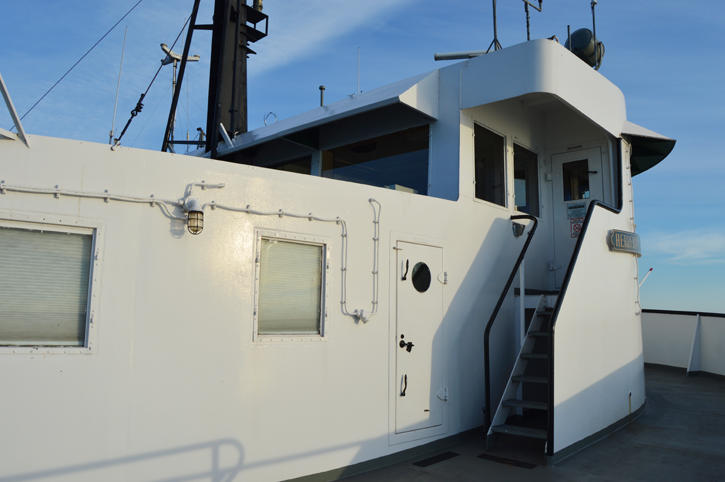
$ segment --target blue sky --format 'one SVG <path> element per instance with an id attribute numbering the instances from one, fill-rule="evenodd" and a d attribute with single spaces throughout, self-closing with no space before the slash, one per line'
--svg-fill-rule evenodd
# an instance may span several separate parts
<path id="1" fill-rule="evenodd" d="M 679 141 L 666 161 L 634 179 L 636 219 L 645 254 L 639 261 L 642 275 L 651 267 L 655 270 L 642 287 L 642 305 L 646 308 L 725 312 L 725 157 L 719 143 L 725 136 L 725 50 L 721 47 L 725 23 L 725 10 L 718 0 L 600 0 L 597 7 L 597 34 L 607 48 L 601 72 L 625 93 L 629 120 Z M 264 0 L 264 10 L 270 17 L 270 36 L 252 47 L 260 54 L 249 59 L 249 128 L 262 126 L 264 116 L 271 111 L 280 119 L 315 108 L 319 102 L 319 85 L 326 85 L 326 102 L 337 101 L 357 90 L 357 52 L 360 47 L 360 87 L 364 91 L 449 64 L 433 62 L 434 52 L 487 49 L 493 38 L 491 0 Z M 107 143 L 112 122 L 125 26 L 128 30 L 115 126 L 119 133 L 142 92 L 146 90 L 164 55 L 158 44 L 172 44 L 190 12 L 194 0 L 143 0 L 22 122 L 29 133 Z M 0 70 L 21 116 L 137 1 L 40 0 L 31 2 L 6 2 L 0 21 Z M 197 127 L 205 127 L 210 33 L 197 31 L 191 53 L 201 55 L 201 62 L 189 65 L 178 114 L 176 138 L 195 137 Z M 160 149 L 171 97 L 171 66 L 164 67 L 146 97 L 144 110 L 133 122 L 122 142 L 126 146 Z M 590 0 L 544 0 L 542 13 L 531 10 L 531 38 L 556 36 L 564 42 L 567 29 L 591 28 Z M 526 41 L 524 6 L 521 0 L 498 0 L 498 40 L 505 47 Z M 199 22 L 210 22 L 213 0 L 202 0 Z M 0 110 L 0 128 L 13 125 L 3 106 Z M 183 36 L 174 51 L 183 49 Z"/>

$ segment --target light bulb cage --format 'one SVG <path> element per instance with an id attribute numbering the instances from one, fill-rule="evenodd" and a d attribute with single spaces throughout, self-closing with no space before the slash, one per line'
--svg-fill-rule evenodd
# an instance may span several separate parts
<path id="1" fill-rule="evenodd" d="M 193 235 L 198 235 L 203 231 L 204 219 L 204 215 L 202 211 L 192 211 L 188 213 L 187 230 Z"/>
<path id="2" fill-rule="evenodd" d="M 202 207 L 197 198 L 190 196 L 185 199 L 184 207 L 188 214 L 187 217 L 187 230 L 193 235 L 198 235 L 203 231 L 204 217 Z"/>

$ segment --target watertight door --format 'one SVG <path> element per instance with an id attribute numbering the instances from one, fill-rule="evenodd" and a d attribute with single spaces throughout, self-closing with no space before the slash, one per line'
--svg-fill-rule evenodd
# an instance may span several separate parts
<path id="1" fill-rule="evenodd" d="M 601 161 L 601 149 L 597 147 L 552 156 L 553 178 L 554 242 L 555 259 L 554 263 L 556 288 L 560 288 L 569 262 L 585 218 L 586 212 L 592 199 L 603 200 L 603 182 L 604 178 Z"/>
<path id="2" fill-rule="evenodd" d="M 396 398 L 396 434 L 432 427 L 443 424 L 443 401 L 437 396 L 443 382 L 442 337 L 441 329 L 443 293 L 443 285 L 438 279 L 442 272 L 442 248 L 397 241 L 397 306 L 396 310 L 397 336 L 395 340 L 396 366 L 396 381 L 394 387 Z"/>

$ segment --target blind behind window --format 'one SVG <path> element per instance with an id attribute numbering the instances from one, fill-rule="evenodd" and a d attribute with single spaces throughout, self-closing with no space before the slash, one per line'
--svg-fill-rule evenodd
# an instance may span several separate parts
<path id="1" fill-rule="evenodd" d="M 322 246 L 305 244 L 262 238 L 261 245 L 259 287 L 258 334 L 320 334 L 322 274 Z"/>
<path id="2" fill-rule="evenodd" d="M 11 346 L 84 346 L 85 342 L 92 235 L 76 234 L 0 227 L 0 345 Z"/>

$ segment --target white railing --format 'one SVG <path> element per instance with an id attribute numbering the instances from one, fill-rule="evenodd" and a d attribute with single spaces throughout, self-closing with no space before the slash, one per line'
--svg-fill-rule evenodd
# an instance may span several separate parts
<path id="1" fill-rule="evenodd" d="M 649 363 L 684 368 L 691 374 L 702 372 L 725 376 L 725 314 L 687 312 L 644 309 L 641 315 L 644 356 L 645 363 Z"/>

